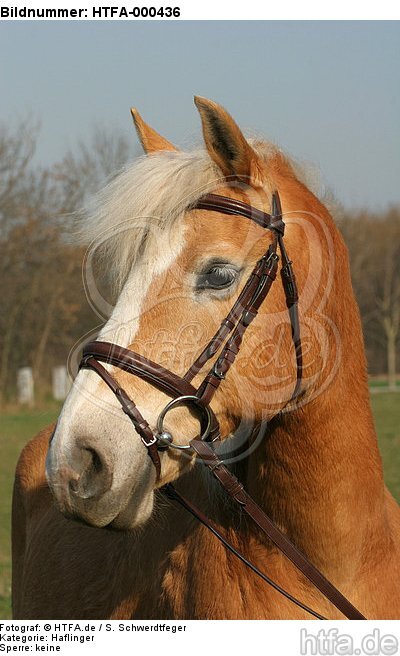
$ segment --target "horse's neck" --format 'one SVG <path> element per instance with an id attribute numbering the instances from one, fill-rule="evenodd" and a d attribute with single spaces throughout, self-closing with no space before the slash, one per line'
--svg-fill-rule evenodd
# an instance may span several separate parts
<path id="1" fill-rule="evenodd" d="M 339 378 L 326 395 L 301 409 L 288 414 L 273 422 L 265 440 L 249 461 L 246 476 L 246 485 L 249 491 L 271 517 L 308 556 L 316 565 L 335 578 L 348 576 L 360 566 L 363 550 L 367 544 L 370 551 L 383 538 L 385 517 L 384 508 L 384 489 L 381 465 L 365 381 L 344 381 Z"/>
<path id="2" fill-rule="evenodd" d="M 328 213 L 300 183 L 294 180 L 292 194 L 293 207 L 300 203 L 296 195 L 301 194 L 302 206 L 325 219 L 334 243 L 337 261 L 333 276 L 333 283 L 324 311 L 338 331 L 342 355 L 342 359 L 332 381 L 323 392 L 299 409 L 283 414 L 271 423 L 261 444 L 246 462 L 238 465 L 238 473 L 250 493 L 271 517 L 308 556 L 318 566 L 335 577 L 335 570 L 344 576 L 357 565 L 367 544 L 370 551 L 385 533 L 384 489 L 381 461 L 370 406 L 365 357 L 360 318 L 351 285 L 347 253 Z"/>

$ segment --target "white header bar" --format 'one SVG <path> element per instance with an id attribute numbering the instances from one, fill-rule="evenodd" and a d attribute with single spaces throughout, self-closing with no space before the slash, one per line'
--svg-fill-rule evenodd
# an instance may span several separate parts
<path id="1" fill-rule="evenodd" d="M 150 21 L 195 20 L 316 20 L 400 20 L 400 3 L 389 0 L 366 0 L 362 3 L 357 0 L 332 0 L 325 2 L 318 0 L 285 0 L 281 2 L 266 2 L 266 0 L 251 0 L 250 2 L 234 0 L 175 0 L 99 0 L 95 3 L 83 0 L 0 0 L 0 20 L 91 20 L 130 21 L 146 20 Z"/>

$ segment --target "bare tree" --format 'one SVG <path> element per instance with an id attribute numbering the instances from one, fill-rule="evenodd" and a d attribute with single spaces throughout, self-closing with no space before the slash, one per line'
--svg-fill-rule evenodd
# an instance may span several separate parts
<path id="1" fill-rule="evenodd" d="M 59 192 L 62 196 L 66 211 L 75 211 L 83 205 L 87 196 L 98 190 L 103 184 L 113 176 L 126 164 L 131 152 L 131 147 L 124 137 L 120 135 L 115 135 L 96 126 L 88 143 L 80 141 L 75 152 L 69 151 L 55 167 L 53 175 L 58 184 Z"/>
<path id="2" fill-rule="evenodd" d="M 397 372 L 396 354 L 400 336 L 400 209 L 393 208 L 382 214 L 363 211 L 352 217 L 347 216 L 341 225 L 342 232 L 349 247 L 353 284 L 360 308 L 368 356 L 373 371 L 380 372 L 386 369 L 390 389 L 395 389 Z M 380 363 L 379 353 L 384 354 L 385 364 Z"/>
<path id="3" fill-rule="evenodd" d="M 388 383 L 390 389 L 395 390 L 397 374 L 396 352 L 400 331 L 400 213 L 392 209 L 387 215 L 380 230 L 376 234 L 376 244 L 380 239 L 381 245 L 379 251 L 380 258 L 377 267 L 377 275 L 375 279 L 375 298 L 377 309 L 377 319 L 382 327 L 386 345 Z"/>
<path id="4" fill-rule="evenodd" d="M 37 136 L 34 126 L 26 123 L 13 132 L 3 127 L 0 131 L 0 272 L 2 287 L 2 310 L 0 314 L 0 397 L 13 386 L 17 367 L 31 365 L 37 382 L 49 377 L 51 366 L 65 361 L 71 346 L 97 322 L 85 299 L 81 276 L 82 250 L 70 245 L 65 238 L 65 230 L 69 220 L 69 214 L 81 207 L 87 193 L 93 190 L 126 162 L 129 147 L 122 138 L 96 131 L 88 145 L 80 144 L 75 154 L 69 153 L 55 166 L 43 169 L 34 166 L 33 158 Z"/>

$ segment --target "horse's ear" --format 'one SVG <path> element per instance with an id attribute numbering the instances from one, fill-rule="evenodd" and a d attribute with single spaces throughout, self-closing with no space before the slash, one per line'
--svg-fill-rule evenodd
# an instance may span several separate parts
<path id="1" fill-rule="evenodd" d="M 262 187 L 266 181 L 262 163 L 259 157 L 247 142 L 240 129 L 227 111 L 221 106 L 214 102 L 196 95 L 194 99 L 201 117 L 205 143 L 210 156 L 226 176 L 232 176 L 254 187 Z"/>
<path id="2" fill-rule="evenodd" d="M 140 141 L 146 154 L 159 151 L 175 151 L 178 149 L 166 139 L 164 138 L 148 125 L 144 121 L 137 110 L 135 108 L 131 108 L 131 112 L 134 124 Z"/>

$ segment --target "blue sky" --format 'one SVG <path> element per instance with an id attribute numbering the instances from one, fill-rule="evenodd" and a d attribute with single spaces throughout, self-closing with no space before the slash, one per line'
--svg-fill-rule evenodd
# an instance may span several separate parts
<path id="1" fill-rule="evenodd" d="M 400 202 L 400 26 L 398 22 L 294 22 L 290 21 L 190 22 L 77 22 L 15 21 L 0 24 L 0 121 L 12 124 L 18 119 L 31 115 L 41 123 L 37 162 L 50 165 L 80 140 L 89 138 L 95 124 L 135 139 L 128 110 L 134 104 L 149 123 L 175 143 L 183 147 L 200 140 L 200 120 L 193 104 L 193 94 L 206 96 L 223 104 L 244 129 L 272 140 L 296 158 L 310 162 L 317 166 L 325 183 L 347 207 L 368 206 L 374 209 Z"/>

